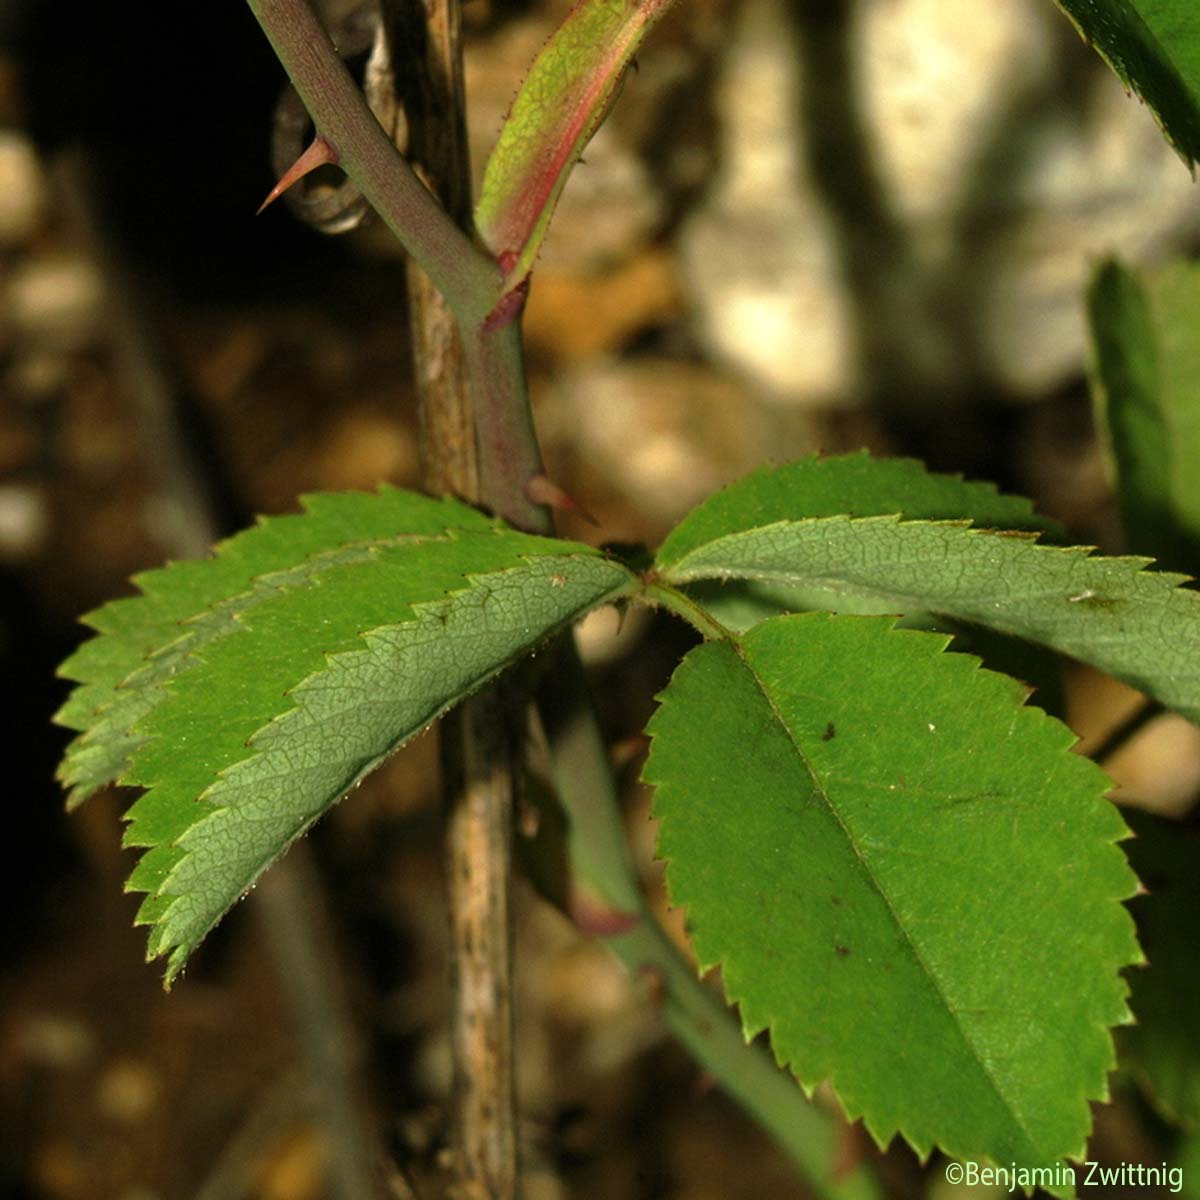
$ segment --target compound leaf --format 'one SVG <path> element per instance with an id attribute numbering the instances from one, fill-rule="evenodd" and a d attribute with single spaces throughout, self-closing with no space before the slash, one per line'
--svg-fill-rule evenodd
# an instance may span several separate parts
<path id="1" fill-rule="evenodd" d="M 1200 7 L 1192 0 L 1056 0 L 1061 9 L 1128 88 L 1136 92 L 1152 110 L 1167 138 L 1191 168 L 1200 154 Z"/>
<path id="2" fill-rule="evenodd" d="M 901 520 L 900 516 L 779 518 L 787 503 L 778 499 L 777 480 L 790 487 L 786 467 L 765 478 L 750 477 L 750 500 L 743 502 L 739 483 L 699 507 L 670 535 L 657 556 L 659 578 L 676 587 L 707 579 L 750 579 L 871 598 L 898 613 L 924 611 L 1026 639 L 1091 664 L 1130 683 L 1194 720 L 1200 720 L 1200 662 L 1192 650 L 1200 640 L 1200 593 L 1179 587 L 1185 576 L 1145 570 L 1148 559 L 1092 557 L 1090 548 L 1039 545 L 1034 532 L 975 529 L 960 521 Z M 759 505 L 753 497 L 766 491 L 770 502 Z"/>
<path id="3" fill-rule="evenodd" d="M 1093 388 L 1102 425 L 1106 426 L 1128 545 L 1172 567 L 1187 569 L 1200 560 L 1200 477 L 1194 469 L 1200 443 L 1200 266 L 1179 260 L 1153 272 L 1135 273 L 1110 260 L 1098 268 L 1089 290 L 1088 303 L 1093 345 Z"/>
<path id="4" fill-rule="evenodd" d="M 55 717 L 59 724 L 84 732 L 69 745 L 58 776 L 69 788 L 70 807 L 120 776 L 138 742 L 128 731 L 163 698 L 162 685 L 185 663 L 189 650 L 227 631 L 236 612 L 251 602 L 251 589 L 287 584 L 289 570 L 302 574 L 320 568 L 305 561 L 312 555 L 356 554 L 343 548 L 378 538 L 438 536 L 451 528 L 489 530 L 496 522 L 454 500 L 432 498 L 385 486 L 377 494 L 339 493 L 303 497 L 303 513 L 265 519 L 217 546 L 211 559 L 176 563 L 135 576 L 140 595 L 111 601 L 82 619 L 101 635 L 86 642 L 60 666 L 60 675 L 79 683 Z M 206 613 L 211 605 L 222 605 L 218 612 Z M 255 583 L 274 574 L 275 581 Z"/>
<path id="5" fill-rule="evenodd" d="M 363 775 L 442 712 L 572 620 L 634 586 L 630 571 L 581 544 L 521 535 L 455 501 L 435 500 L 388 488 L 378 493 L 308 496 L 303 515 L 269 519 L 223 544 L 210 560 L 176 564 L 137 577 L 142 595 L 107 605 L 88 619 L 101 634 L 69 659 L 62 672 L 81 682 L 58 719 L 85 732 L 70 746 L 61 772 L 77 799 L 112 780 L 148 789 L 130 810 L 126 844 L 145 848 L 128 886 L 148 893 L 137 919 L 152 926 L 150 955 L 169 954 L 168 981 L 179 971 L 191 950 L 265 867 Z"/>
<path id="6" fill-rule="evenodd" d="M 946 637 L 895 628 L 888 618 L 808 614 L 768 619 L 737 640 L 714 640 L 694 649 L 677 670 L 650 725 L 652 748 L 644 776 L 652 784 L 671 899 L 686 908 L 701 968 L 721 967 L 727 996 L 739 1006 L 747 1036 L 767 1028 L 776 1055 L 809 1090 L 828 1078 L 851 1117 L 860 1116 L 882 1145 L 898 1131 L 924 1156 L 936 1144 L 952 1155 L 1041 1168 L 1082 1153 L 1089 1125 L 1088 1099 L 1103 1098 L 1113 1057 L 1109 1026 L 1128 1019 L 1120 968 L 1140 959 L 1130 918 L 1120 904 L 1137 886 L 1117 846 L 1125 825 L 1104 796 L 1108 781 L 1095 765 L 1071 752 L 1071 731 L 1023 702 L 1024 688 L 965 655 L 943 654 Z"/>

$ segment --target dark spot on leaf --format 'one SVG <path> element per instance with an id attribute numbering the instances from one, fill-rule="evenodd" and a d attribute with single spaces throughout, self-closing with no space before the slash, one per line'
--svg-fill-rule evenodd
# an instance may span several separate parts
<path id="1" fill-rule="evenodd" d="M 836 906 L 840 906 L 843 902 L 840 896 L 834 895 L 830 897 L 830 902 Z"/>
<path id="2" fill-rule="evenodd" d="M 822 740 L 826 742 L 833 740 L 837 736 L 835 725 L 831 722 L 829 722 L 822 736 Z"/>
<path id="3" fill-rule="evenodd" d="M 840 944 L 835 944 L 834 948 L 835 952 L 838 956 L 843 958 L 849 956 L 851 952 L 847 946 Z"/>

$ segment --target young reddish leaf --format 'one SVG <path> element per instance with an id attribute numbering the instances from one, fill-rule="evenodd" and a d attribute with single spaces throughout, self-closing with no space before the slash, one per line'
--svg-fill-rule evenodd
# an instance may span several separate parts
<path id="1" fill-rule="evenodd" d="M 607 114 L 619 92 L 626 69 L 643 38 L 671 4 L 673 0 L 581 0 L 538 56 L 513 104 L 485 170 L 475 221 L 478 234 L 504 267 L 510 293 L 529 275 L 569 172 Z"/>

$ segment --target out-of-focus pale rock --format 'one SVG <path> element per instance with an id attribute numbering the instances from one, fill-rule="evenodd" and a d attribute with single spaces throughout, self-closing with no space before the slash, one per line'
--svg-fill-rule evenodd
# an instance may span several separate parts
<path id="1" fill-rule="evenodd" d="M 835 399 L 849 384 L 849 312 L 834 282 L 837 268 L 831 225 L 815 197 L 805 169 L 796 120 L 799 98 L 798 56 L 792 29 L 774 0 L 749 0 L 738 21 L 717 88 L 715 104 L 721 123 L 720 172 L 705 203 L 683 229 L 680 246 L 685 277 L 696 304 L 703 337 L 720 358 L 748 373 L 768 393 L 820 402 Z"/>
<path id="2" fill-rule="evenodd" d="M 647 357 L 621 361 L 600 360 L 566 373 L 539 407 L 538 418 L 551 458 L 570 447 L 578 457 L 582 492 L 604 515 L 612 496 L 637 496 L 637 528 L 623 531 L 639 540 L 657 541 L 674 522 L 713 491 L 744 474 L 768 457 L 786 459 L 814 448 L 806 421 L 775 421 L 773 413 L 748 402 L 743 384 L 709 368 L 672 359 Z"/>
<path id="3" fill-rule="evenodd" d="M 1158 258 L 1200 233 L 1200 193 L 1148 114 L 1081 45 L 1051 8 L 1035 0 L 998 0 L 965 8 L 961 0 L 858 0 L 847 31 L 851 109 L 857 106 L 882 204 L 903 243 L 903 259 L 878 263 L 899 282 L 899 300 L 887 310 L 903 326 L 890 340 L 908 348 L 909 376 L 927 385 L 931 396 L 961 380 L 987 379 L 1018 397 L 1036 398 L 1079 371 L 1085 347 L 1081 293 L 1094 260 L 1112 251 L 1135 262 Z M 821 182 L 811 177 L 804 140 L 807 117 L 799 34 L 787 9 L 771 0 L 748 0 L 736 18 L 717 89 L 721 167 L 707 196 L 679 234 L 684 273 L 703 339 L 718 358 L 735 366 L 777 402 L 807 405 L 855 403 L 864 381 L 854 304 Z"/>
<path id="4" fill-rule="evenodd" d="M 11 483 L 0 485 L 0 562 L 24 560 L 39 552 L 45 544 L 50 524 L 49 512 L 44 494 L 32 485 Z"/>
<path id="5" fill-rule="evenodd" d="M 104 289 L 94 264 L 78 255 L 65 252 L 28 259 L 12 274 L 0 295 L 0 321 L 11 325 L 17 334 L 37 346 L 65 350 L 81 348 L 95 336 L 101 317 Z"/>
<path id="6" fill-rule="evenodd" d="M 34 149 L 27 137 L 12 129 L 0 129 L 0 246 L 18 245 L 33 234 L 41 218 L 45 200 L 45 181 Z"/>
<path id="7" fill-rule="evenodd" d="M 1012 97 L 1022 97 L 1054 68 L 1053 44 L 1042 18 L 1045 5 L 1016 0 L 973 6 L 967 20 L 960 0 L 870 0 L 862 5 L 855 40 L 862 110 L 877 153 L 877 165 L 895 211 L 920 235 L 931 235 L 949 222 L 978 183 L 975 170 L 979 156 L 997 127 L 1008 117 L 1005 109 Z"/>

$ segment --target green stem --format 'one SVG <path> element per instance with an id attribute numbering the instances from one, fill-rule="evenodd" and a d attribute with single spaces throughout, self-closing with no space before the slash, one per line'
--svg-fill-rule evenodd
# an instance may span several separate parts
<path id="1" fill-rule="evenodd" d="M 339 164 L 406 249 L 428 274 L 462 322 L 481 323 L 502 293 L 501 268 L 460 229 L 427 190 L 393 145 L 372 113 L 307 0 L 247 0 L 311 117 L 316 130 L 336 152 Z"/>
<path id="2" fill-rule="evenodd" d="M 606 750 L 589 700 L 582 669 L 573 651 L 564 653 L 540 685 L 537 703 L 549 744 L 552 777 L 568 821 L 567 844 L 572 879 L 620 911 L 637 917 L 631 930 L 601 939 L 633 976 L 648 975 L 662 986 L 662 1015 L 667 1026 L 734 1099 L 777 1139 L 817 1194 L 828 1200 L 877 1200 L 879 1190 L 869 1169 L 861 1164 L 837 1178 L 833 1177 L 844 1127 L 805 1098 L 797 1082 L 778 1068 L 761 1046 L 748 1045 L 734 1016 L 701 981 L 692 967 L 656 922 L 644 897 L 629 849 Z"/>
<path id="3" fill-rule="evenodd" d="M 645 584 L 643 596 L 647 603 L 670 611 L 688 622 L 707 640 L 736 640 L 735 634 L 713 618 L 709 612 L 686 593 L 670 585 L 657 581 L 650 581 Z"/>
<path id="4" fill-rule="evenodd" d="M 499 328 L 460 326 L 474 406 L 481 496 L 487 507 L 520 529 L 545 535 L 553 535 L 553 521 L 547 509 L 528 498 L 527 483 L 544 470 L 528 397 L 520 322 L 515 320 Z"/>

